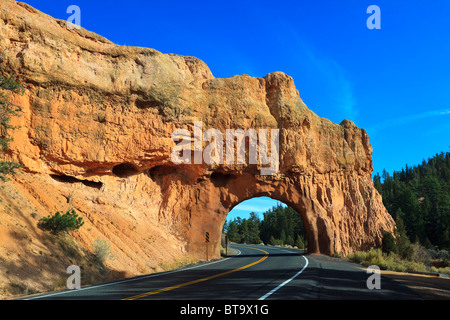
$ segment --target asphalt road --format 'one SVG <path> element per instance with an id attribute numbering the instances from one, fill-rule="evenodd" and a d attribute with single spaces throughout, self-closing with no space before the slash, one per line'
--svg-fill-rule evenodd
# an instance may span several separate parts
<path id="1" fill-rule="evenodd" d="M 238 255 L 208 263 L 203 263 L 188 268 L 144 276 L 78 289 L 33 296 L 26 299 L 65 300 L 146 300 L 150 299 L 165 300 L 292 300 L 306 299 L 311 300 L 358 299 L 387 299 L 391 300 L 408 299 L 421 299 L 416 293 L 400 283 L 381 275 L 380 281 L 381 289 L 368 289 L 366 281 L 372 275 L 358 265 L 341 259 L 315 255 L 305 255 L 299 250 L 257 245 L 232 245 L 239 251 Z"/>

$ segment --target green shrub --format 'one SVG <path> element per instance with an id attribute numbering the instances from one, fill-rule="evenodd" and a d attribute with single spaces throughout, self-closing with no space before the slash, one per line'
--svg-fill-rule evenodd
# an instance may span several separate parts
<path id="1" fill-rule="evenodd" d="M 380 249 L 376 249 L 372 248 L 368 251 L 357 251 L 353 253 L 349 254 L 348 258 L 353 261 L 366 265 L 377 264 L 375 263 L 370 263 L 373 262 L 379 261 L 381 260 L 383 255 Z"/>
<path id="2" fill-rule="evenodd" d="M 424 248 L 417 244 L 411 245 L 411 247 L 415 249 L 412 258 L 416 258 L 416 260 L 404 259 L 401 255 L 392 252 L 388 254 L 382 252 L 382 250 L 373 248 L 368 251 L 359 251 L 349 254 L 347 258 L 353 261 L 357 262 L 366 267 L 373 265 L 377 265 L 380 269 L 401 272 L 437 272 L 445 274 L 450 274 L 450 267 L 446 266 L 441 268 L 429 265 L 431 261 L 428 256 L 425 256 L 424 252 Z"/>
<path id="3" fill-rule="evenodd" d="M 59 234 L 59 233 L 77 230 L 84 224 L 82 218 L 78 216 L 74 209 L 70 209 L 64 214 L 62 216 L 60 212 L 56 212 L 54 216 L 45 217 L 40 220 L 38 225 L 41 229 L 49 231 L 55 234 Z"/>
<path id="4" fill-rule="evenodd" d="M 441 268 L 437 268 L 433 266 L 431 268 L 432 272 L 434 272 L 450 275 L 450 267 Z"/>
<path id="5" fill-rule="evenodd" d="M 426 248 L 422 246 L 417 242 L 413 244 L 412 243 L 413 252 L 412 256 L 410 260 L 413 261 L 422 263 L 426 265 L 431 265 L 431 257 L 429 252 Z"/>
<path id="6" fill-rule="evenodd" d="M 98 239 L 94 242 L 93 247 L 93 253 L 96 258 L 99 262 L 103 263 L 105 262 L 107 258 L 109 258 L 113 257 L 110 252 L 110 247 L 107 241 L 105 240 Z"/>
<path id="7" fill-rule="evenodd" d="M 398 253 L 398 249 L 396 241 L 392 234 L 390 232 L 386 232 L 383 234 L 382 243 L 382 252 L 388 254 L 392 252 L 393 253 Z"/>

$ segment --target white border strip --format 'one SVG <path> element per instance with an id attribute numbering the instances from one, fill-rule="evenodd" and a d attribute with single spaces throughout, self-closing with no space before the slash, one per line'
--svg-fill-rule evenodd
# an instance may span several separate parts
<path id="1" fill-rule="evenodd" d="M 302 257 L 304 258 L 306 262 L 303 268 L 293 276 L 289 279 L 285 281 L 275 288 L 258 299 L 259 300 L 264 300 L 282 287 L 294 279 L 299 275 L 305 270 L 309 263 L 308 259 L 303 255 Z"/>

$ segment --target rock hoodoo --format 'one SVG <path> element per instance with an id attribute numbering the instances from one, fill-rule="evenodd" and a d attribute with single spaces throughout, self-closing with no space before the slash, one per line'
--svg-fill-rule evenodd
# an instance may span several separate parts
<path id="1" fill-rule="evenodd" d="M 57 20 L 17 1 L 0 0 L 0 47 L 9 58 L 1 61 L 2 72 L 16 73 L 18 79 L 26 88 L 26 94 L 14 98 L 22 108 L 22 117 L 15 120 L 22 127 L 14 132 L 14 140 L 9 157 L 23 164 L 25 173 L 63 192 L 72 188 L 75 208 L 97 232 L 104 233 L 113 226 L 98 222 L 101 216 L 112 214 L 139 222 L 138 229 L 148 224 L 156 224 L 180 242 L 179 254 L 204 255 L 204 232 L 210 232 L 210 257 L 218 257 L 221 231 L 228 212 L 238 203 L 256 196 L 267 196 L 282 201 L 301 213 L 307 232 L 310 252 L 329 254 L 344 253 L 379 245 L 385 230 L 393 231 L 394 224 L 372 182 L 372 150 L 367 133 L 348 120 L 336 124 L 313 113 L 303 102 L 292 78 L 281 72 L 274 72 L 262 78 L 240 75 L 225 79 L 215 78 L 207 66 L 197 58 L 161 53 L 153 49 L 120 46 L 84 29 L 68 29 L 65 21 Z M 175 129 L 185 129 L 193 133 L 195 121 L 201 121 L 204 130 L 213 128 L 225 134 L 227 129 L 279 129 L 279 168 L 275 175 L 260 175 L 261 164 L 226 164 L 173 164 L 170 154 L 177 143 L 171 138 Z M 109 237 L 117 250 L 125 250 L 122 246 L 124 238 Z M 146 245 L 149 235 L 141 232 L 134 239 Z M 116 233 L 129 234 L 122 229 Z M 209 144 L 203 140 L 203 148 Z"/>

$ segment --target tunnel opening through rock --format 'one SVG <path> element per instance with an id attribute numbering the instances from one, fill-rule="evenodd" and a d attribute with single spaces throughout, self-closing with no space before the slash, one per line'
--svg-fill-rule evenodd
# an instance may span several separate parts
<path id="1" fill-rule="evenodd" d="M 139 173 L 139 171 L 135 165 L 131 163 L 123 163 L 113 167 L 112 172 L 114 175 L 120 178 L 127 178 L 127 177 L 135 175 Z"/>
<path id="2" fill-rule="evenodd" d="M 148 176 L 153 180 L 155 181 L 159 179 L 160 177 L 168 175 L 174 172 L 176 169 L 174 166 L 160 165 L 153 167 L 147 171 Z"/>
<path id="3" fill-rule="evenodd" d="M 102 182 L 98 182 L 87 180 L 82 180 L 71 176 L 65 175 L 61 175 L 51 174 L 50 177 L 54 180 L 63 183 L 67 183 L 72 184 L 77 183 L 81 183 L 86 186 L 91 188 L 100 189 L 104 186 Z"/>
<path id="4" fill-rule="evenodd" d="M 232 179 L 236 178 L 236 176 L 232 174 L 225 173 L 218 171 L 216 171 L 211 174 L 211 180 L 213 184 L 217 187 L 221 187 L 226 186 L 227 183 Z"/>
<path id="5" fill-rule="evenodd" d="M 301 250 L 308 251 L 308 235 L 302 215 L 294 209 L 283 202 L 269 197 L 254 197 L 241 202 L 231 209 L 227 216 L 226 222 L 223 227 L 223 234 L 227 236 L 228 240 L 236 243 L 255 244 L 262 244 L 273 246 L 287 246 L 296 247 Z"/>

